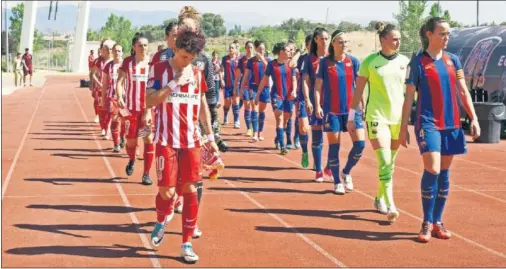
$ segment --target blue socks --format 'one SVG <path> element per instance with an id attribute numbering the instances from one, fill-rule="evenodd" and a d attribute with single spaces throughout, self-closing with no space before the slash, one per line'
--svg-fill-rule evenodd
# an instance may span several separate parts
<path id="1" fill-rule="evenodd" d="M 340 183 L 340 177 L 339 173 L 340 173 L 339 167 L 340 163 L 339 162 L 339 156 L 340 144 L 331 144 L 329 145 L 328 158 L 328 168 L 331 169 L 334 180 L 334 184 L 336 184 Z"/>
<path id="2" fill-rule="evenodd" d="M 321 130 L 312 130 L 312 151 L 316 172 L 322 172 L 322 157 L 323 137 L 323 131 Z"/>
<path id="3" fill-rule="evenodd" d="M 258 130 L 259 132 L 263 132 L 264 126 L 265 116 L 265 112 L 259 112 L 259 128 Z"/>
<path id="4" fill-rule="evenodd" d="M 437 196 L 435 199 L 434 209 L 433 214 L 433 219 L 434 223 L 441 222 L 441 220 L 445 205 L 449 191 L 450 186 L 449 179 L 449 170 L 441 170 L 439 176 L 437 180 L 437 190 L 438 188 Z"/>
<path id="5" fill-rule="evenodd" d="M 233 115 L 234 119 L 234 123 L 240 122 L 239 121 L 240 107 L 241 106 L 233 104 L 235 105 L 232 105 Z"/>
<path id="6" fill-rule="evenodd" d="M 290 119 L 292 118 L 288 119 L 287 123 L 287 127 L 285 129 L 286 134 L 287 138 L 287 145 L 290 144 L 292 144 L 291 136 L 292 132 L 292 119 Z"/>
<path id="7" fill-rule="evenodd" d="M 281 148 L 285 148 L 284 139 L 284 129 L 282 128 L 276 128 L 277 140 L 277 141 L 280 145 Z"/>
<path id="8" fill-rule="evenodd" d="M 258 120 L 259 112 L 253 111 L 252 112 L 251 116 L 253 128 L 254 133 L 257 133 L 258 131 Z"/>
<path id="9" fill-rule="evenodd" d="M 425 169 L 421 181 L 421 188 L 422 204 L 424 216 L 424 222 L 427 221 L 431 223 L 434 223 L 433 215 L 435 203 L 438 187 L 438 180 L 439 174 L 434 174 L 427 172 Z"/>
<path id="10" fill-rule="evenodd" d="M 246 124 L 247 130 L 251 129 L 251 111 L 249 110 L 244 110 L 244 119 Z"/>
<path id="11" fill-rule="evenodd" d="M 343 170 L 343 173 L 349 175 L 350 173 L 352 168 L 357 164 L 360 159 L 362 155 L 362 153 L 365 147 L 365 142 L 364 140 L 361 140 L 353 142 L 353 146 L 348 156 L 348 160 Z"/>
<path id="12" fill-rule="evenodd" d="M 299 122 L 299 118 L 297 117 L 295 117 L 295 131 L 294 138 L 295 142 L 299 141 L 300 143 L 300 137 Z"/>
<path id="13" fill-rule="evenodd" d="M 307 148 L 308 140 L 308 136 L 307 134 L 303 135 L 301 134 L 299 137 L 301 146 L 303 153 L 307 153 L 308 151 L 308 146 Z"/>
<path id="14" fill-rule="evenodd" d="M 224 122 L 228 122 L 227 117 L 228 117 L 228 113 L 230 108 L 223 107 L 224 113 Z"/>

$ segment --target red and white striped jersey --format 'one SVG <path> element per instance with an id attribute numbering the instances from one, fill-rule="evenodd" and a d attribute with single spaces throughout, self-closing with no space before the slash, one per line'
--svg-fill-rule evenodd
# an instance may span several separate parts
<path id="1" fill-rule="evenodd" d="M 125 58 L 120 69 L 126 74 L 125 78 L 126 82 L 125 85 L 126 107 L 130 112 L 141 112 L 146 108 L 146 104 L 145 100 L 146 96 L 146 87 L 148 79 L 149 67 L 148 62 L 142 63 L 136 63 L 135 56 L 130 56 Z"/>
<path id="2" fill-rule="evenodd" d="M 110 61 L 110 62 L 106 64 L 103 70 L 104 73 L 108 75 L 108 79 L 110 79 L 106 82 L 108 83 L 106 96 L 113 99 L 117 100 L 118 99 L 118 95 L 116 90 L 117 88 L 118 74 L 118 70 L 122 64 L 122 62 L 116 64 L 114 61 Z"/>
<path id="3" fill-rule="evenodd" d="M 192 78 L 188 84 L 178 87 L 169 95 L 167 99 L 156 107 L 157 111 L 156 120 L 156 129 L 154 141 L 162 145 L 180 149 L 200 147 L 202 143 L 201 140 L 201 134 L 198 121 L 199 117 L 202 94 L 207 91 L 207 85 L 203 74 L 198 68 L 194 67 Z M 159 90 L 168 84 L 174 78 L 175 73 L 167 60 L 156 64 L 151 67 L 148 88 Z"/>
<path id="4" fill-rule="evenodd" d="M 96 74 L 98 81 L 102 82 L 102 73 L 103 69 L 108 62 L 103 58 L 100 55 L 100 57 L 96 59 L 94 63 L 95 67 L 99 70 Z M 95 85 L 95 90 L 101 92 L 102 89 L 98 86 L 100 85 Z"/>

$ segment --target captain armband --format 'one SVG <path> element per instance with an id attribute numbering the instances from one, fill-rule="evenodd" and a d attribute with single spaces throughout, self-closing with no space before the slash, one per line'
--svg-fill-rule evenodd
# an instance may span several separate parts
<path id="1" fill-rule="evenodd" d="M 457 70 L 456 74 L 456 78 L 459 79 L 459 80 L 464 78 L 464 73 L 463 69 L 459 69 L 461 70 Z"/>

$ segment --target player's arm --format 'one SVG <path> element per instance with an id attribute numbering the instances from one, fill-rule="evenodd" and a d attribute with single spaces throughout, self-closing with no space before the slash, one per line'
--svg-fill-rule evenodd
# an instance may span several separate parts
<path id="1" fill-rule="evenodd" d="M 317 78 L 315 82 L 315 92 L 314 90 L 315 98 L 315 102 L 316 116 L 320 118 L 324 117 L 323 116 L 323 113 L 320 102 L 321 98 L 321 94 L 322 90 L 321 90 L 323 82 L 324 81 L 320 78 Z"/>
<path id="2" fill-rule="evenodd" d="M 102 76 L 101 89 L 102 105 L 104 104 L 106 96 L 108 84 L 109 79 L 109 75 L 108 72 L 106 72 L 102 71 Z"/>
<path id="3" fill-rule="evenodd" d="M 363 76 L 358 76 L 356 82 L 356 87 L 352 97 L 352 100 L 350 104 L 350 111 L 349 115 L 351 114 L 355 114 L 356 111 L 359 107 L 359 103 L 363 109 L 364 107 L 364 94 L 365 86 L 367 83 L 368 78 Z M 350 116 L 347 121 L 355 121 L 353 120 L 355 119 Z"/>
<path id="4" fill-rule="evenodd" d="M 473 139 L 477 139 L 480 135 L 481 132 L 476 113 L 474 108 L 472 99 L 468 89 L 464 78 L 464 74 L 462 69 L 457 70 L 457 81 L 458 93 L 465 109 L 471 121 L 470 126 L 470 133 L 473 137 Z"/>
<path id="5" fill-rule="evenodd" d="M 118 68 L 118 77 L 116 90 L 118 97 L 118 103 L 120 107 L 124 107 L 124 85 L 126 77 L 126 75 L 124 71 L 120 68 L 119 70 Z"/>
<path id="6" fill-rule="evenodd" d="M 412 85 L 406 85 L 406 91 L 403 105 L 402 110 L 401 129 L 400 136 L 400 140 L 401 144 L 406 148 L 409 143 L 409 137 L 408 128 L 410 117 L 411 112 L 414 99 L 414 95 L 416 91 L 416 86 Z"/>
<path id="7" fill-rule="evenodd" d="M 241 89 L 246 89 L 249 82 L 249 77 L 250 71 L 249 69 L 245 69 L 243 76 L 244 79 L 242 81 Z"/>
<path id="8" fill-rule="evenodd" d="M 101 82 L 98 78 L 98 73 L 100 70 L 96 65 L 93 69 L 93 76 L 92 78 L 97 85 L 101 88 L 102 87 L 102 83 Z"/>
<path id="9" fill-rule="evenodd" d="M 241 86 L 240 83 L 241 79 L 239 79 L 241 75 L 242 72 L 241 72 L 240 68 L 236 68 L 234 74 L 234 76 L 236 79 L 234 87 L 235 90 L 236 88 Z M 240 88 L 239 88 L 240 90 L 242 89 Z"/>

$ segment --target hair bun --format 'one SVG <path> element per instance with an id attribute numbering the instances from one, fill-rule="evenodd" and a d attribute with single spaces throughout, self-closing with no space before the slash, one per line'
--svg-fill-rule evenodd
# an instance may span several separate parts
<path id="1" fill-rule="evenodd" d="M 381 32 L 385 29 L 385 24 L 382 22 L 377 22 L 375 26 L 375 28 L 379 34 Z"/>

